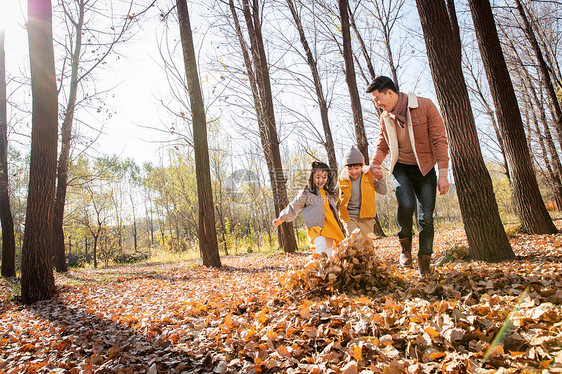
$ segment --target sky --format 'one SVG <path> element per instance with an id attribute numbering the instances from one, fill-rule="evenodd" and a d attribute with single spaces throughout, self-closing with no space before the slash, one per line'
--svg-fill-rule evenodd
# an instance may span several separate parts
<path id="1" fill-rule="evenodd" d="M 113 88 L 105 102 L 115 113 L 109 120 L 101 120 L 99 116 L 83 119 L 98 127 L 103 126 L 103 133 L 96 143 L 95 150 L 87 152 L 92 155 L 106 154 L 110 155 L 115 154 L 121 158 L 134 158 L 139 164 L 157 161 L 157 154 L 162 148 L 162 141 L 165 137 L 162 133 L 148 128 L 157 126 L 167 114 L 158 101 L 167 95 L 166 79 L 159 54 L 157 41 L 160 33 L 157 29 L 159 25 L 158 18 L 154 17 L 150 22 L 144 22 L 141 29 L 134 36 L 132 40 L 119 47 L 118 51 L 123 57 L 119 59 L 110 59 L 104 71 L 98 75 L 103 79 L 97 82 L 98 88 Z M 27 16 L 26 6 L 27 0 L 0 0 L 0 25 L 5 31 L 6 68 L 8 76 L 17 75 L 22 70 L 29 74 L 28 44 L 25 23 Z M 27 133 L 29 137 L 30 117 L 17 133 Z M 15 144 L 25 144 L 26 140 L 11 133 Z M 8 81 L 8 95 L 16 89 L 17 85 L 13 82 Z M 12 96 L 15 101 L 20 100 Z"/>
<path id="2" fill-rule="evenodd" d="M 88 152 L 89 156 L 110 155 L 114 154 L 122 159 L 132 158 L 139 164 L 147 162 L 159 163 L 170 136 L 164 131 L 155 128 L 163 129 L 165 125 L 170 125 L 173 119 L 159 100 L 170 98 L 170 85 L 166 77 L 157 42 L 162 36 L 163 23 L 159 21 L 157 9 L 152 9 L 146 18 L 140 23 L 141 29 L 137 30 L 132 40 L 118 47 L 118 51 L 123 57 L 119 59 L 110 59 L 104 71 L 99 73 L 100 80 L 96 83 L 100 89 L 113 88 L 105 102 L 115 112 L 109 120 L 102 120 L 100 116 L 80 117 L 95 127 L 103 127 L 103 133 L 97 141 L 94 150 Z M 8 74 L 15 75 L 21 70 L 29 70 L 29 59 L 25 26 L 27 0 L 0 0 L 0 27 L 4 26 L 6 33 L 5 45 L 6 53 L 6 62 Z M 203 13 L 195 2 L 190 2 L 189 7 L 192 27 L 204 24 L 200 18 Z M 337 116 L 331 120 L 334 132 L 339 127 L 350 132 L 349 119 L 344 116 Z M 342 155 L 349 144 L 349 136 L 335 136 L 338 158 Z M 207 33 L 201 30 L 194 30 L 197 52 L 204 54 L 199 47 L 198 40 L 204 38 L 206 45 L 213 36 L 213 32 Z M 433 98 L 433 88 L 429 81 L 423 83 L 421 89 L 424 95 Z M 368 133 L 371 151 L 376 138 L 374 133 Z M 21 144 L 29 143 L 29 139 L 16 139 L 15 134 L 12 138 Z M 29 136 L 30 131 L 29 118 L 23 132 Z M 8 83 L 8 92 L 14 89 L 16 85 Z M 225 116 L 220 118 L 225 124 L 229 119 Z M 159 6 L 164 6 L 170 2 L 159 2 Z M 178 32 L 170 24 L 172 33 Z M 366 103 L 366 110 L 370 108 L 371 103 Z M 280 134 L 283 125 L 280 119 Z M 319 119 L 314 119 L 314 123 L 320 123 Z M 226 125 L 228 129 L 235 125 Z"/>
<path id="3" fill-rule="evenodd" d="M 84 118 L 84 114 L 80 112 L 81 119 L 88 122 L 92 121 L 97 128 L 103 125 L 103 133 L 96 143 L 95 151 L 87 151 L 92 156 L 115 154 L 121 158 L 133 158 L 140 164 L 147 162 L 158 163 L 161 151 L 168 144 L 164 141 L 171 138 L 161 130 L 149 129 L 153 127 L 163 129 L 163 125 L 169 125 L 173 119 L 164 107 L 158 101 L 163 98 L 170 99 L 170 86 L 167 80 L 158 46 L 158 42 L 162 35 L 163 24 L 159 20 L 157 9 L 152 9 L 149 17 L 144 19 L 132 40 L 118 47 L 118 51 L 123 57 L 119 59 L 110 59 L 104 71 L 99 73 L 100 80 L 96 83 L 100 89 L 114 87 L 105 103 L 116 113 L 110 119 L 104 122 L 98 118 Z M 16 74 L 21 69 L 29 70 L 29 62 L 27 40 L 27 33 L 24 26 L 26 17 L 26 0 L 0 0 L 2 9 L 0 13 L 7 16 L 4 22 L 6 33 L 6 61 L 8 74 Z M 202 38 L 207 46 L 214 35 L 196 27 L 205 24 L 201 19 L 205 7 L 189 1 L 189 10 L 196 46 L 196 52 L 203 56 L 206 52 L 200 48 Z M 347 119 L 335 118 L 332 125 L 334 129 L 340 126 L 347 126 Z M 338 157 L 345 152 L 343 145 L 338 150 Z M 202 71 L 202 66 L 199 66 L 200 75 L 208 74 Z M 161 2 L 160 7 L 166 6 L 167 2 Z M 8 85 L 8 91 L 15 88 Z M 30 134 L 29 124 L 26 132 Z M 171 33 L 177 33 L 174 28 Z"/>
<path id="4" fill-rule="evenodd" d="M 157 152 L 161 147 L 162 134 L 147 127 L 155 127 L 166 115 L 164 108 L 158 104 L 159 99 L 167 95 L 166 79 L 158 53 L 156 24 L 152 23 L 145 26 L 144 30 L 136 35 L 134 39 L 126 45 L 122 52 L 126 57 L 112 63 L 111 71 L 105 76 L 109 84 L 114 81 L 120 83 L 113 91 L 114 96 L 108 103 L 117 111 L 105 128 L 105 135 L 99 140 L 104 154 L 115 153 L 119 156 L 133 158 L 140 162 L 153 161 Z"/>

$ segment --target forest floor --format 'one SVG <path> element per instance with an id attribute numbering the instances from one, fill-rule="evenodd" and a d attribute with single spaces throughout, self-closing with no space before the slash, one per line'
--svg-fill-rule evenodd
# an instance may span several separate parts
<path id="1" fill-rule="evenodd" d="M 510 241 L 517 257 L 514 261 L 492 264 L 464 259 L 465 235 L 462 229 L 437 230 L 432 275 L 426 280 L 419 280 L 416 268 L 403 270 L 395 266 L 400 249 L 396 237 L 376 239 L 374 254 L 348 242 L 332 260 L 312 259 L 310 253 L 282 254 L 253 254 L 222 258 L 222 269 L 207 268 L 188 262 L 113 267 L 95 270 L 72 270 L 55 278 L 59 294 L 51 300 L 25 306 L 18 302 L 12 286 L 5 280 L 0 280 L 0 373 L 348 373 L 562 373 L 562 235 L 536 235 L 510 234 Z M 562 221 L 556 220 L 560 230 Z"/>

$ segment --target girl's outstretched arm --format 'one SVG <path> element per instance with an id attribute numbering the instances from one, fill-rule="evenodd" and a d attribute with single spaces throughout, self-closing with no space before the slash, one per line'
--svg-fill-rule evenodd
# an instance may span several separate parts
<path id="1" fill-rule="evenodd" d="M 307 197 L 305 195 L 305 190 L 303 189 L 289 204 L 286 208 L 281 211 L 279 217 L 275 220 L 273 222 L 274 225 L 279 226 L 283 222 L 288 222 L 293 221 L 301 210 L 303 209 L 306 204 Z"/>

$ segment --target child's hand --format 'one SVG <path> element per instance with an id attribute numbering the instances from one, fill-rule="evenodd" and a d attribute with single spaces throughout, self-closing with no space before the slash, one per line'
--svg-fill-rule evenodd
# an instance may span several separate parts
<path id="1" fill-rule="evenodd" d="M 273 224 L 276 228 L 277 227 L 282 223 L 284 222 L 280 219 L 275 219 L 273 220 Z"/>
<path id="2" fill-rule="evenodd" d="M 381 166 L 380 165 L 370 164 L 369 168 L 371 173 L 373 174 L 374 178 L 378 180 L 382 178 L 383 176 L 383 171 Z"/>

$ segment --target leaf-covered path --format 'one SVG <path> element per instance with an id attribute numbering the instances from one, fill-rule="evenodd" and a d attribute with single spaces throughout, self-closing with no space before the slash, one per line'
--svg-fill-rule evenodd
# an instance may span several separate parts
<path id="1" fill-rule="evenodd" d="M 376 240 L 376 283 L 366 291 L 344 285 L 339 292 L 327 287 L 333 267 L 320 260 L 311 261 L 308 254 L 282 255 L 253 255 L 223 258 L 223 269 L 209 269 L 185 263 L 117 267 L 97 270 L 73 270 L 55 277 L 60 294 L 52 300 L 25 306 L 15 302 L 11 287 L 4 279 L 0 284 L 0 373 L 44 372 L 49 373 L 278 373 L 465 373 L 562 372 L 562 236 L 513 235 L 510 240 L 518 257 L 514 262 L 495 264 L 462 261 L 464 234 L 462 230 L 443 230 L 436 233 L 435 267 L 442 259 L 453 260 L 437 268 L 427 281 L 418 281 L 416 269 L 403 271 L 395 266 L 399 249 L 395 237 Z M 347 274 L 346 283 L 359 282 L 361 275 L 355 270 Z"/>

